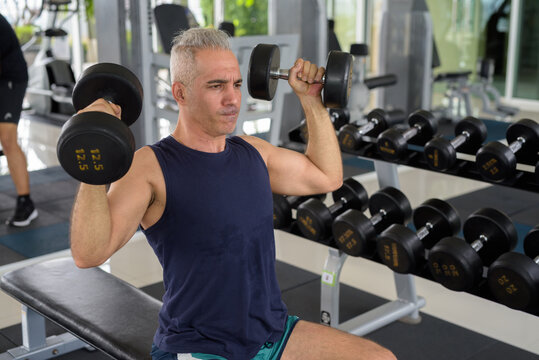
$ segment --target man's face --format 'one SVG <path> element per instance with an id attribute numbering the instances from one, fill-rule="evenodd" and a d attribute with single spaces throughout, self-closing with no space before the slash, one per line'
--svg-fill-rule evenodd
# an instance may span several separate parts
<path id="1" fill-rule="evenodd" d="M 186 109 L 191 114 L 189 118 L 198 123 L 205 132 L 212 136 L 220 136 L 232 133 L 236 125 L 241 102 L 241 90 L 242 80 L 237 59 L 231 51 L 219 50 L 198 50 L 196 54 L 196 76 L 186 92 Z"/>

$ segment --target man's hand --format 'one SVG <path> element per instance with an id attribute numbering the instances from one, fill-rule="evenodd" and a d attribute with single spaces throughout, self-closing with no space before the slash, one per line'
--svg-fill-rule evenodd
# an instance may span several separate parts
<path id="1" fill-rule="evenodd" d="M 324 86 L 320 83 L 325 72 L 324 67 L 317 67 L 317 65 L 300 58 L 296 60 L 295 64 L 289 71 L 289 77 L 288 81 L 293 90 L 300 99 L 307 97 L 313 97 L 321 100 L 321 91 Z"/>
<path id="2" fill-rule="evenodd" d="M 101 97 L 83 109 L 79 110 L 76 114 L 87 112 L 95 111 L 107 113 L 121 119 L 121 107 L 117 105 L 107 101 Z"/>

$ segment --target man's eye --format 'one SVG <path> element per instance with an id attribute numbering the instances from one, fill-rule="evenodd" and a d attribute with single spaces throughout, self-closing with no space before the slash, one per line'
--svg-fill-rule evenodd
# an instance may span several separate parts
<path id="1" fill-rule="evenodd" d="M 236 83 L 234 86 L 237 88 L 241 88 L 242 84 L 243 83 Z"/>

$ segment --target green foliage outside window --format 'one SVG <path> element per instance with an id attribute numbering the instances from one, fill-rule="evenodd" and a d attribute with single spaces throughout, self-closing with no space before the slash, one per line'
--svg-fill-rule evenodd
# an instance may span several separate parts
<path id="1" fill-rule="evenodd" d="M 235 0 L 235 1 L 225 1 L 225 9 L 224 20 L 231 22 L 235 25 L 235 36 L 254 35 L 264 35 L 268 33 L 268 0 Z M 213 0 L 201 0 L 200 3 L 205 22 L 208 25 L 213 23 Z M 218 23 L 213 25 L 217 27 Z"/>

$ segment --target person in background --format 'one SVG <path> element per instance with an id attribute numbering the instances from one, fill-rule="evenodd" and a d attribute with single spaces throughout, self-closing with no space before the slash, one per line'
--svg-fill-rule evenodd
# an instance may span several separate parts
<path id="1" fill-rule="evenodd" d="M 15 33 L 8 21 L 0 13 L 0 142 L 3 153 L 6 157 L 10 174 L 15 186 L 17 196 L 16 207 L 13 216 L 6 220 L 6 224 L 19 227 L 27 226 L 39 215 L 30 197 L 30 188 L 26 157 L 18 143 L 17 128 L 21 113 L 23 101 L 28 81 L 27 65 L 22 53 L 19 42 Z"/>

